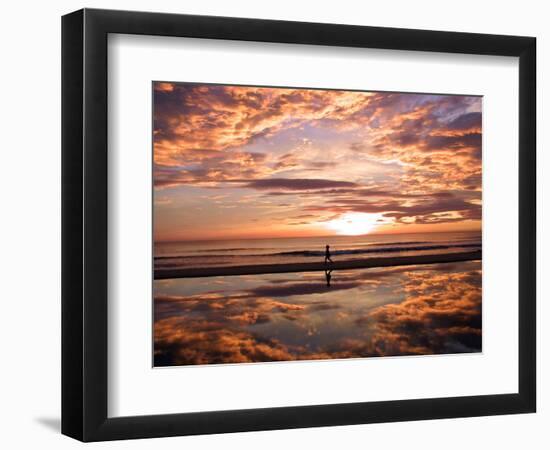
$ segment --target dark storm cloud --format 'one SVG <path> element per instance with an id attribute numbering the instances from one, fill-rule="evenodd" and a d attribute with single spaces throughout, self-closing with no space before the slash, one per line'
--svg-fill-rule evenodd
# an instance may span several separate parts
<path id="1" fill-rule="evenodd" d="M 352 182 L 321 179 L 296 179 L 274 178 L 270 178 L 268 179 L 260 179 L 251 181 L 245 186 L 247 187 L 261 190 L 268 189 L 277 189 L 298 191 L 307 190 L 353 187 L 357 186 L 357 184 Z"/>

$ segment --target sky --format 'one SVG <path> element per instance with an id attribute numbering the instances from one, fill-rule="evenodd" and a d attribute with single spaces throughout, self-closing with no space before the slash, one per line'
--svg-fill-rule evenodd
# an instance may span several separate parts
<path id="1" fill-rule="evenodd" d="M 265 238 L 311 236 L 437 232 L 481 229 L 481 97 L 380 92 L 275 88 L 185 83 L 153 82 L 154 230 L 155 241 Z"/>

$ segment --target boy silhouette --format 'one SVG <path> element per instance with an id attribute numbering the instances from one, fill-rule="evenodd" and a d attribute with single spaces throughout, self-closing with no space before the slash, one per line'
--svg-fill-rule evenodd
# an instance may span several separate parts
<path id="1" fill-rule="evenodd" d="M 327 261 L 331 263 L 333 262 L 331 258 L 330 250 L 330 246 L 328 245 L 326 245 L 325 258 L 325 264 L 327 264 Z"/>

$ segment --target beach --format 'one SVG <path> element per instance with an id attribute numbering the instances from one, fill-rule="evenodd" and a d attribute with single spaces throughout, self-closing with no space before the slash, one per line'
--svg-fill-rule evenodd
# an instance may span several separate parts
<path id="1" fill-rule="evenodd" d="M 481 351 L 481 234 L 477 232 L 450 232 L 413 234 L 233 240 L 155 243 L 154 296 L 155 367 L 169 366 L 411 355 L 422 354 L 469 353 Z"/>
<path id="2" fill-rule="evenodd" d="M 382 267 L 442 263 L 447 263 L 480 260 L 482 256 L 481 249 L 476 251 L 403 256 L 377 257 L 336 261 L 326 264 L 322 261 L 281 264 L 269 264 L 211 267 L 193 268 L 163 269 L 159 268 L 155 269 L 154 276 L 155 280 L 202 277 L 219 276 L 251 275 L 277 273 L 307 272 L 314 271 L 360 269 Z"/>

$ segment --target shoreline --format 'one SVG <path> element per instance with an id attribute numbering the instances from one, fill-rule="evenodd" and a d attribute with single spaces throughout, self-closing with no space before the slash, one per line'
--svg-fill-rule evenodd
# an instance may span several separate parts
<path id="1" fill-rule="evenodd" d="M 410 256 L 380 257 L 337 261 L 325 265 L 323 261 L 285 264 L 270 264 L 214 267 L 170 269 L 160 269 L 154 270 L 154 280 L 219 276 L 227 276 L 250 275 L 282 273 L 305 272 L 332 270 L 363 269 L 368 268 L 423 264 L 449 263 L 476 260 L 480 260 L 482 256 L 481 250 L 468 252 Z"/>

